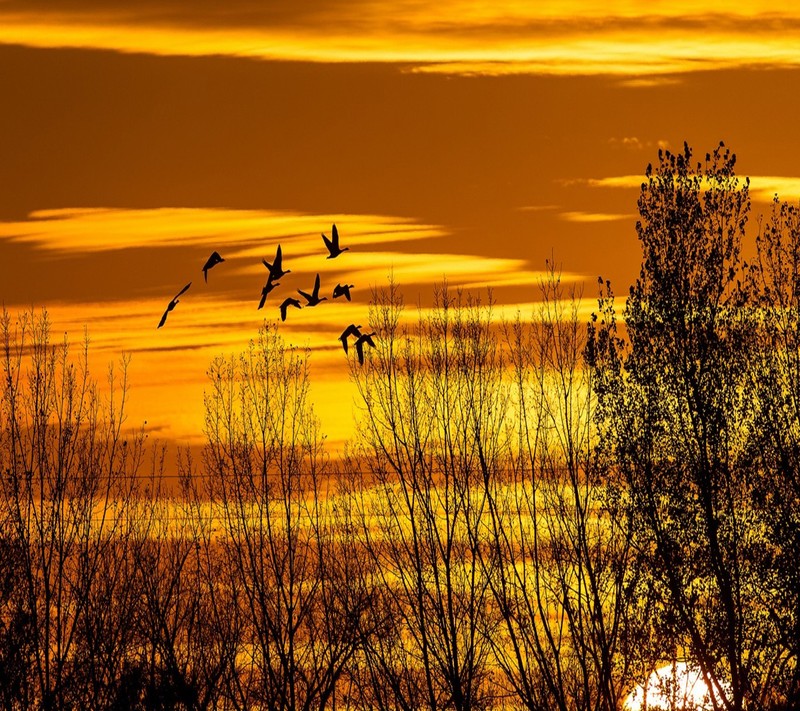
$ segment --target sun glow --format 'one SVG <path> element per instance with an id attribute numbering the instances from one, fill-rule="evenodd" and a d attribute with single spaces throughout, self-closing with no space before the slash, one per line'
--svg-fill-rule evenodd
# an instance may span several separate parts
<path id="1" fill-rule="evenodd" d="M 714 708 L 711 692 L 702 675 L 700 670 L 684 662 L 676 662 L 656 669 L 644 684 L 636 687 L 625 699 L 622 707 L 627 711 L 703 711 Z M 717 702 L 722 703 L 719 694 L 715 694 Z"/>
<path id="2" fill-rule="evenodd" d="M 74 208 L 36 211 L 23 220 L 0 222 L 0 239 L 37 251 L 50 264 L 70 264 L 104 256 L 110 274 L 122 269 L 139 275 L 124 286 L 116 279 L 114 292 L 88 301 L 66 291 L 46 304 L 54 332 L 67 332 L 76 346 L 87 328 L 97 374 L 122 353 L 131 355 L 129 422 L 136 427 L 146 419 L 148 432 L 161 438 L 196 443 L 202 442 L 204 389 L 208 367 L 214 356 L 240 353 L 264 321 L 278 320 L 281 300 L 299 289 L 311 290 L 317 273 L 328 301 L 316 308 L 293 311 L 278 325 L 288 344 L 310 349 L 316 408 L 331 443 L 341 444 L 352 432 L 350 405 L 354 396 L 346 357 L 337 338 L 349 323 L 368 325 L 368 305 L 373 289 L 385 286 L 390 277 L 410 291 L 404 319 L 413 322 L 428 311 L 415 307 L 417 289 L 426 292 L 446 278 L 451 287 L 471 289 L 485 297 L 487 287 L 527 286 L 532 294 L 543 275 L 522 259 L 432 251 L 436 239 L 446 235 L 444 228 L 393 216 L 290 213 L 286 211 L 177 208 L 139 209 Z M 261 259 L 271 260 L 281 243 L 285 266 L 291 270 L 260 311 L 256 308 L 267 273 Z M 328 230 L 337 221 L 343 243 L 352 249 L 336 260 L 326 260 L 320 230 Z M 494 317 L 513 319 L 518 310 L 525 318 L 531 314 L 531 303 L 505 303 L 494 308 Z M 155 329 L 169 299 L 187 282 L 193 281 L 162 329 Z M 200 270 L 211 249 L 219 249 L 226 262 L 210 270 L 206 284 Z M 331 290 L 338 281 L 353 283 L 352 302 L 331 298 Z M 5 303 L 11 314 L 26 309 L 26 303 Z M 579 274 L 563 274 L 564 281 L 581 281 Z M 172 254 L 164 267 L 159 264 L 167 248 Z"/>

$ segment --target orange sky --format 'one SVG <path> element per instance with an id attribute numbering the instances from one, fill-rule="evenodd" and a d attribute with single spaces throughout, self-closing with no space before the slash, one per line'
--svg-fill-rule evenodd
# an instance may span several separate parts
<path id="1" fill-rule="evenodd" d="M 739 154 L 739 173 L 751 175 L 757 213 L 776 190 L 787 199 L 800 197 L 796 120 L 800 81 L 800 13 L 775 13 L 773 3 L 750 2 L 731 12 L 728 2 L 440 2 L 351 2 L 192 2 L 140 0 L 123 11 L 111 0 L 0 0 L 0 297 L 10 310 L 47 305 L 56 327 L 79 339 L 86 323 L 100 364 L 131 351 L 131 425 L 146 419 L 153 435 L 182 442 L 200 441 L 205 368 L 216 353 L 239 350 L 288 293 L 311 288 L 317 270 L 327 291 L 340 279 L 355 284 L 353 304 L 329 303 L 293 314 L 281 328 L 290 342 L 311 345 L 316 406 L 335 450 L 350 430 L 350 389 L 337 335 L 349 322 L 365 323 L 370 285 L 382 285 L 392 270 L 410 304 L 429 302 L 433 283 L 443 279 L 474 288 L 489 284 L 508 314 L 535 299 L 535 280 L 552 253 L 572 278 L 586 281 L 590 302 L 597 274 L 611 278 L 622 295 L 639 268 L 634 222 L 639 181 L 660 146 L 680 147 L 685 139 L 702 155 L 722 139 Z M 259 259 L 270 259 L 280 241 L 290 274 L 260 312 L 256 308 L 265 273 Z M 327 262 L 320 236 L 335 220 L 349 253 Z M 167 302 L 189 279 L 195 282 L 161 331 L 154 328 Z M 200 268 L 213 248 L 226 258 L 204 285 Z"/>

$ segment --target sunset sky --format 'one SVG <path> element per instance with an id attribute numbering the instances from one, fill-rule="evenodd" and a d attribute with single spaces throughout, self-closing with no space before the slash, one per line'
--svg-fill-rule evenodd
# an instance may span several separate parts
<path id="1" fill-rule="evenodd" d="M 590 309 L 597 275 L 610 278 L 621 295 L 637 274 L 636 200 L 645 167 L 663 146 L 678 149 L 686 139 L 699 157 L 722 140 L 738 154 L 738 173 L 751 176 L 755 214 L 764 210 L 776 191 L 786 200 L 800 197 L 800 137 L 796 125 L 800 93 L 800 11 L 775 12 L 775 3 L 679 2 L 428 2 L 211 0 L 120 3 L 109 0 L 0 0 L 0 298 L 9 311 L 47 306 L 55 331 L 78 341 L 87 325 L 100 378 L 106 362 L 131 353 L 131 426 L 146 419 L 152 436 L 187 444 L 201 441 L 205 372 L 214 355 L 239 351 L 286 296 L 311 288 L 318 271 L 329 302 L 291 314 L 280 328 L 290 343 L 311 346 L 312 391 L 333 450 L 350 434 L 353 391 L 337 335 L 351 322 L 365 324 L 371 286 L 384 286 L 391 271 L 410 305 L 430 303 L 433 284 L 444 279 L 483 293 L 491 285 L 500 313 L 530 312 L 538 275 L 552 254 L 568 278 L 584 284 Z M 256 309 L 266 273 L 260 259 L 271 260 L 279 242 L 290 270 L 261 312 Z M 348 252 L 328 261 L 320 235 L 335 222 Z M 160 331 L 155 326 L 171 297 L 190 279 L 193 284 Z M 329 292 L 338 281 L 355 284 L 352 303 L 331 302 Z M 226 258 L 203 283 L 202 266 L 213 249 Z"/>

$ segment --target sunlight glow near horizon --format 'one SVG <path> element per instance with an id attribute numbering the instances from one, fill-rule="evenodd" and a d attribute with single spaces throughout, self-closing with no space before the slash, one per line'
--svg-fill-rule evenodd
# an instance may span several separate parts
<path id="1" fill-rule="evenodd" d="M 714 708 L 709 688 L 703 679 L 700 670 L 689 666 L 686 662 L 678 662 L 660 667 L 653 672 L 645 683 L 638 686 L 624 699 L 623 706 L 624 711 L 643 711 L 647 709 L 654 711 L 681 711 L 685 709 L 695 711 L 705 711 Z M 719 695 L 715 694 L 718 704 L 722 704 Z"/>
<path id="2" fill-rule="evenodd" d="M 104 295 L 105 300 L 57 299 L 46 304 L 54 335 L 66 332 L 74 348 L 82 341 L 86 327 L 95 377 L 102 382 L 108 364 L 130 354 L 129 425 L 137 427 L 146 419 L 153 436 L 197 444 L 203 440 L 203 395 L 208 367 L 215 356 L 240 354 L 265 321 L 276 321 L 288 345 L 311 350 L 312 394 L 326 435 L 337 447 L 353 432 L 349 410 L 355 394 L 338 336 L 350 322 L 368 328 L 368 305 L 373 288 L 384 288 L 393 277 L 407 301 L 402 321 L 410 326 L 431 313 L 430 307 L 418 303 L 417 287 L 429 291 L 446 280 L 453 296 L 460 289 L 472 290 L 486 304 L 488 288 L 512 286 L 529 291 L 530 302 L 495 304 L 491 311 L 496 321 L 532 316 L 537 285 L 545 275 L 522 259 L 428 251 L 430 243 L 411 252 L 399 252 L 404 243 L 435 239 L 447 233 L 442 228 L 388 216 L 311 215 L 272 211 L 161 208 L 146 210 L 83 208 L 36 211 L 28 220 L 0 223 L 0 238 L 29 246 L 48 259 L 84 258 L 103 252 L 116 254 L 127 269 L 149 270 L 160 249 L 187 250 L 184 258 L 179 250 L 177 263 L 187 263 L 177 271 L 166 270 L 156 281 L 133 292 Z M 311 290 L 317 272 L 328 301 L 312 309 L 290 310 L 286 322 L 279 323 L 278 305 L 287 296 L 299 297 L 296 289 Z M 283 248 L 284 268 L 292 269 L 259 312 L 256 307 L 267 273 L 260 258 L 272 259 L 279 242 Z M 335 260 L 327 260 L 319 230 L 328 231 L 333 220 L 338 221 L 342 243 L 352 249 Z M 209 272 L 209 284 L 204 284 L 196 254 L 207 255 L 211 249 L 219 249 L 227 261 Z M 191 280 L 194 286 L 182 296 L 163 329 L 155 329 L 167 303 L 182 285 Z M 355 284 L 352 302 L 331 298 L 330 289 L 339 281 Z M 566 272 L 561 276 L 564 284 L 583 282 L 583 276 Z M 27 305 L 6 303 L 13 316 Z M 595 302 L 586 299 L 584 314 L 587 318 Z"/>

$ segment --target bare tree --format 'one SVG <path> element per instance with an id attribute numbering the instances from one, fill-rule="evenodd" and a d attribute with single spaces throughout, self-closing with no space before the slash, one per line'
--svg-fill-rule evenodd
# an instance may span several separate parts
<path id="1" fill-rule="evenodd" d="M 125 551 L 116 544 L 133 498 L 145 440 L 141 433 L 125 439 L 121 434 L 127 393 L 126 360 L 119 376 L 112 367 L 108 375 L 108 395 L 104 399 L 89 372 L 87 337 L 77 358 L 71 359 L 68 341 L 52 344 L 47 314 L 25 313 L 15 321 L 4 311 L 1 323 L 3 377 L 0 419 L 0 469 L 3 473 L 0 494 L 0 517 L 4 521 L 3 546 L 13 557 L 15 591 L 7 600 L 5 624 L 28 669 L 25 679 L 17 678 L 8 691 L 17 697 L 8 706 L 67 708 L 107 698 L 104 690 L 113 685 L 125 648 L 114 635 L 121 631 L 121 619 L 106 620 L 96 604 L 99 595 L 113 595 L 126 584 L 119 576 L 106 579 L 110 561 L 120 561 Z M 87 645 L 98 645 L 97 663 L 85 668 Z"/>
<path id="2" fill-rule="evenodd" d="M 505 344 L 511 366 L 509 377 L 513 384 L 506 395 L 510 447 L 504 470 L 486 479 L 489 529 L 487 537 L 498 559 L 489 578 L 500 627 L 490 638 L 509 691 L 528 709 L 617 709 L 637 667 L 635 646 L 627 643 L 634 632 L 638 633 L 631 604 L 637 577 L 631 565 L 630 524 L 610 494 L 597 458 L 594 425 L 595 394 L 591 371 L 584 362 L 587 328 L 579 316 L 579 298 L 574 291 L 565 289 L 553 264 L 548 262 L 548 272 L 540 284 L 540 300 L 529 324 L 518 318 L 505 326 Z"/>
<path id="3" fill-rule="evenodd" d="M 431 315 L 422 314 L 414 332 L 406 332 L 401 325 L 402 301 L 394 283 L 386 290 L 377 293 L 369 322 L 377 332 L 376 350 L 368 356 L 363 368 L 353 362 L 353 373 L 363 409 L 358 446 L 349 463 L 362 477 L 358 487 L 357 519 L 376 592 L 372 623 L 382 634 L 367 637 L 364 661 L 373 683 L 373 704 L 382 708 L 481 708 L 491 702 L 488 665 L 491 649 L 486 637 L 488 595 L 483 532 L 486 498 L 483 482 L 499 465 L 502 454 L 502 361 L 491 331 L 490 310 L 470 300 L 452 296 L 445 287 L 438 291 Z"/>
<path id="4" fill-rule="evenodd" d="M 219 542 L 243 622 L 243 639 L 236 656 L 236 668 L 230 691 L 230 701 L 235 708 L 258 706 L 280 709 L 325 708 L 335 697 L 336 687 L 358 645 L 360 605 L 336 561 L 342 559 L 335 527 L 324 493 L 324 457 L 322 442 L 309 399 L 308 353 L 287 348 L 274 326 L 264 326 L 247 351 L 235 359 L 216 359 L 209 370 L 211 389 L 206 398 L 206 428 L 208 443 L 203 457 L 212 505 L 221 522 Z"/>

